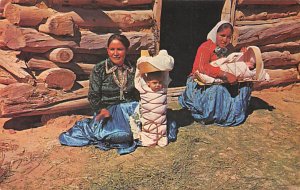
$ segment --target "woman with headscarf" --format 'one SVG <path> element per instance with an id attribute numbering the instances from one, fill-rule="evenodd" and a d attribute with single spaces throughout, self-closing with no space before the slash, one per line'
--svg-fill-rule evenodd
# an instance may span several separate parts
<path id="1" fill-rule="evenodd" d="M 231 43 L 231 39 L 233 32 L 233 27 L 228 21 L 220 21 L 209 33 L 207 36 L 207 41 L 199 46 L 194 62 L 192 71 L 187 80 L 186 88 L 182 95 L 179 98 L 179 102 L 182 107 L 190 110 L 192 115 L 195 120 L 203 124 L 216 124 L 222 126 L 233 126 L 241 124 L 247 118 L 247 109 L 250 101 L 252 86 L 252 82 L 237 83 L 237 77 L 231 73 L 223 71 L 218 67 L 212 66 L 210 63 L 220 58 L 228 56 L 229 54 L 233 52 L 233 47 Z M 194 79 L 194 73 L 199 72 L 212 77 L 221 79 L 227 83 L 224 84 L 217 84 L 209 86 L 200 86 Z"/>

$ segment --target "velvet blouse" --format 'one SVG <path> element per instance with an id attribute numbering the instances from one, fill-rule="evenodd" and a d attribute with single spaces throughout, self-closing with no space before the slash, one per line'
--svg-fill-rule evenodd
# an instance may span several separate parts
<path id="1" fill-rule="evenodd" d="M 98 112 L 101 109 L 109 107 L 109 106 L 125 102 L 138 101 L 139 97 L 139 92 L 135 89 L 134 84 L 135 68 L 131 65 L 125 60 L 126 65 L 131 68 L 132 68 L 132 72 L 127 72 L 127 79 L 126 88 L 124 91 L 124 99 L 120 99 L 120 88 L 114 80 L 112 73 L 108 74 L 106 72 L 106 63 L 105 65 L 106 60 L 96 64 L 92 71 L 90 76 L 90 80 L 88 98 L 90 105 L 94 112 Z M 107 65 L 109 69 L 115 65 L 109 60 L 111 59 L 107 59 Z"/>

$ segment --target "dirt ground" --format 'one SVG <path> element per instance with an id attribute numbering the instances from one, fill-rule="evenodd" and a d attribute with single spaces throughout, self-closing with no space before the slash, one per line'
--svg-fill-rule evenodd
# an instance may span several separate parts
<path id="1" fill-rule="evenodd" d="M 81 147 L 73 147 L 61 146 L 57 139 L 60 133 L 71 127 L 76 121 L 89 116 L 85 115 L 75 115 L 61 116 L 50 120 L 44 125 L 33 121 L 38 118 L 17 118 L 13 119 L 5 118 L 0 119 L 0 190 L 21 189 L 106 189 L 138 189 L 142 190 L 171 189 L 282 189 L 294 190 L 300 189 L 300 119 L 299 115 L 300 107 L 300 84 L 282 88 L 262 90 L 253 92 L 252 97 L 250 114 L 245 123 L 237 127 L 203 126 L 193 121 L 179 109 L 178 105 L 174 103 L 170 105 L 181 126 L 179 130 L 177 141 L 163 148 L 139 148 L 131 154 L 119 156 L 115 150 L 101 151 L 93 146 Z"/>

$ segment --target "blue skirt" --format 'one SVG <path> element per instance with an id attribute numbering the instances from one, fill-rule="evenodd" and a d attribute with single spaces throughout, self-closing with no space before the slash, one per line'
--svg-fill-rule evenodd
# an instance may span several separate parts
<path id="1" fill-rule="evenodd" d="M 123 103 L 111 106 L 108 109 L 110 113 L 110 117 L 103 120 L 97 121 L 95 119 L 96 113 L 93 118 L 87 118 L 76 122 L 72 128 L 67 131 L 59 135 L 59 140 L 62 145 L 73 146 L 77 146 L 77 147 L 89 145 L 96 145 L 99 149 L 104 150 L 117 149 L 118 154 L 122 155 L 130 153 L 134 151 L 142 143 L 138 140 L 134 140 L 133 135 L 129 122 L 129 117 L 133 114 L 135 110 L 138 105 L 138 102 L 131 102 L 127 103 Z M 175 121 L 169 120 L 167 122 L 167 135 L 169 142 L 173 142 L 177 139 L 177 135 L 178 129 Z"/>
<path id="2" fill-rule="evenodd" d="M 95 121 L 95 113 L 93 119 L 87 118 L 76 122 L 75 125 L 66 132 L 64 132 L 59 136 L 59 140 L 62 145 L 72 146 L 76 146 L 95 145 L 102 150 L 108 150 L 113 148 L 117 149 L 119 154 L 126 154 L 134 151 L 138 145 L 136 141 L 134 141 L 133 136 L 129 123 L 129 116 L 133 114 L 138 102 L 132 102 L 128 103 L 124 103 L 116 105 L 110 106 L 108 109 L 111 115 L 110 117 L 99 121 Z"/>
<path id="3" fill-rule="evenodd" d="M 222 126 L 235 126 L 240 124 L 244 122 L 247 116 L 247 109 L 249 105 L 251 96 L 252 87 L 252 83 L 250 82 L 239 83 L 235 85 L 223 84 L 217 85 L 203 86 L 199 86 L 193 79 L 193 77 L 189 77 L 186 84 L 186 88 L 182 95 L 178 99 L 179 103 L 182 107 L 187 109 L 191 111 L 192 117 L 197 121 L 203 124 L 216 124 Z"/>

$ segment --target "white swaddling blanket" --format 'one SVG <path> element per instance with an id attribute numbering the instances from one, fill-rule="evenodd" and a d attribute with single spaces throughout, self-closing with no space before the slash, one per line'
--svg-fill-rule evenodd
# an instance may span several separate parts
<path id="1" fill-rule="evenodd" d="M 141 141 L 143 146 L 154 146 L 152 145 L 167 146 L 168 142 L 166 134 L 167 132 L 167 120 L 166 116 L 167 106 L 167 88 L 171 80 L 169 76 L 169 71 L 173 69 L 174 63 L 173 57 L 169 56 L 166 50 L 161 50 L 157 56 L 152 57 L 148 57 L 144 56 L 139 58 L 137 62 L 137 69 L 140 62 L 147 62 L 155 67 L 160 71 L 163 71 L 163 87 L 160 91 L 154 92 L 151 89 L 146 83 L 138 68 L 135 75 L 135 85 L 136 89 L 140 92 L 140 99 L 141 97 L 140 106 L 140 110 L 142 126 L 142 129 L 139 133 L 139 137 Z"/>

